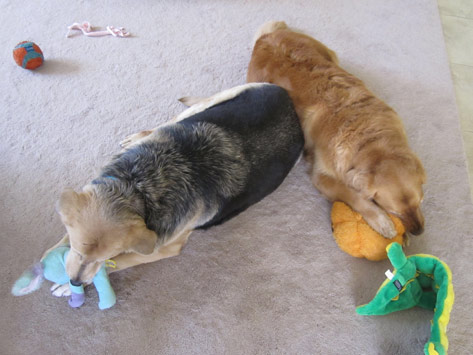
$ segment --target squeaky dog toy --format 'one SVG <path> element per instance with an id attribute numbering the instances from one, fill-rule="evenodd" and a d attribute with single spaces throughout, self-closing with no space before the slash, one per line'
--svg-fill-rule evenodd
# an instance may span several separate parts
<path id="1" fill-rule="evenodd" d="M 25 69 L 32 70 L 37 68 L 42 65 L 44 61 L 44 57 L 42 52 L 38 45 L 33 42 L 26 41 L 22 41 L 16 45 L 13 51 L 13 57 L 16 63 L 21 67 Z"/>
<path id="2" fill-rule="evenodd" d="M 406 257 L 400 244 L 392 243 L 386 248 L 388 256 L 394 268 L 394 272 L 386 271 L 387 278 L 381 286 L 372 301 L 365 305 L 357 307 L 356 312 L 361 315 L 385 315 L 393 312 L 407 309 L 417 306 L 434 311 L 434 316 L 431 322 L 431 337 L 424 347 L 424 355 L 442 355 L 447 354 L 448 346 L 448 340 L 446 332 L 450 317 L 450 313 L 454 302 L 454 292 L 452 282 L 452 275 L 448 265 L 434 256 L 425 254 L 417 254 Z"/>
<path id="3" fill-rule="evenodd" d="M 341 249 L 350 255 L 374 261 L 382 260 L 387 258 L 386 247 L 393 242 L 397 242 L 404 245 L 405 241 L 405 229 L 400 219 L 392 215 L 390 217 L 394 224 L 397 234 L 393 239 L 388 239 L 383 237 L 369 226 L 360 214 L 351 209 L 350 207 L 342 202 L 334 202 L 331 214 L 333 234 L 336 242 Z"/>
<path id="4" fill-rule="evenodd" d="M 113 26 L 106 26 L 106 30 L 98 31 L 93 31 L 93 29 L 89 22 L 85 21 L 82 23 L 75 23 L 68 27 L 68 31 L 65 37 L 70 37 L 72 30 L 82 31 L 83 34 L 88 37 L 98 37 L 110 35 L 114 37 L 126 37 L 130 36 L 130 33 L 126 31 L 124 27 L 117 28 Z"/>
<path id="5" fill-rule="evenodd" d="M 66 259 L 70 249 L 69 247 L 61 246 L 50 251 L 43 260 L 24 272 L 21 276 L 15 283 L 12 289 L 12 294 L 16 296 L 20 296 L 28 294 L 40 288 L 43 278 L 55 283 L 60 284 L 69 283 L 72 292 L 71 297 L 68 302 L 71 307 L 76 308 L 81 306 L 84 302 L 85 298 L 83 285 L 73 285 L 70 280 L 65 270 Z M 104 264 L 93 278 L 93 283 L 99 295 L 99 301 L 98 305 L 101 310 L 112 307 L 116 301 L 116 296 L 112 288 Z M 106 261 L 107 266 L 113 266 L 113 261 Z"/>

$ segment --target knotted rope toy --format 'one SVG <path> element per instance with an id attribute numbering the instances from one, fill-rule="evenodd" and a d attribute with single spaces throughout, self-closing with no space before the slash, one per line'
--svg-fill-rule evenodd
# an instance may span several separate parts
<path id="1" fill-rule="evenodd" d="M 454 302 L 454 294 L 451 271 L 447 264 L 434 256 L 425 254 L 417 254 L 406 257 L 400 244 L 391 242 L 386 249 L 389 258 L 395 269 L 386 271 L 387 278 L 381 286 L 372 301 L 365 305 L 357 307 L 356 312 L 361 315 L 385 315 L 393 312 L 407 309 L 417 306 L 434 311 L 434 316 L 431 322 L 431 337 L 424 347 L 424 355 L 446 355 L 448 348 L 448 340 L 446 332 L 450 317 L 450 313 Z"/>
<path id="2" fill-rule="evenodd" d="M 99 37 L 104 36 L 111 35 L 115 37 L 127 37 L 131 34 L 124 29 L 126 28 L 121 27 L 117 28 L 113 26 L 107 26 L 105 30 L 97 31 L 93 31 L 92 27 L 89 22 L 85 21 L 82 23 L 75 23 L 68 27 L 68 31 L 65 37 L 70 37 L 73 30 L 83 31 L 82 32 L 85 36 L 92 37 Z"/>

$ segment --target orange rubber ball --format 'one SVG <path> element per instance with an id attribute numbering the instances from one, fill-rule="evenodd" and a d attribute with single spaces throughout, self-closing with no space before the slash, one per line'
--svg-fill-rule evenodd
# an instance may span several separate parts
<path id="1" fill-rule="evenodd" d="M 23 68 L 31 70 L 35 69 L 43 64 L 44 58 L 43 54 L 40 48 L 33 42 L 24 41 L 17 44 L 13 51 L 13 57 L 16 63 Z"/>

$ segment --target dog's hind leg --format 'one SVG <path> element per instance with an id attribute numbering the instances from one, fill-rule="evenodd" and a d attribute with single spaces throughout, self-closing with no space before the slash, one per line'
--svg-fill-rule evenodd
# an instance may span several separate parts
<path id="1" fill-rule="evenodd" d="M 148 255 L 144 255 L 132 252 L 128 253 L 121 254 L 113 258 L 113 260 L 116 264 L 116 267 L 115 267 L 109 271 L 110 273 L 122 270 L 127 268 L 146 263 L 150 263 L 162 259 L 170 257 L 179 255 L 183 247 L 187 243 L 188 238 L 192 231 L 184 231 L 179 235 L 168 243 L 164 245 L 158 249 L 154 252 Z"/>
<path id="2" fill-rule="evenodd" d="M 120 143 L 121 149 L 126 150 L 142 142 L 142 140 L 148 137 L 149 136 L 158 129 L 168 125 L 170 125 L 177 122 L 181 120 L 178 116 L 175 116 L 175 117 L 153 129 L 149 130 L 145 130 L 128 136 L 123 140 Z"/>
<path id="3" fill-rule="evenodd" d="M 177 100 L 179 101 L 185 105 L 189 107 L 195 104 L 202 102 L 208 98 L 202 97 L 198 97 L 186 96 L 188 97 L 183 97 Z"/>
<path id="4" fill-rule="evenodd" d="M 121 148 L 125 150 L 130 148 L 138 143 L 144 138 L 145 138 L 155 131 L 155 129 L 151 130 L 147 130 L 136 133 L 128 136 L 123 140 L 120 143 Z"/>

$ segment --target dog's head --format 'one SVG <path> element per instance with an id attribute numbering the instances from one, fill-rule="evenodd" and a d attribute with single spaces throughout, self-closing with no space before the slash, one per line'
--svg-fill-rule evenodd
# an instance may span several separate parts
<path id="1" fill-rule="evenodd" d="M 93 278 L 105 261 L 123 253 L 132 252 L 146 255 L 153 252 L 156 244 L 157 236 L 155 232 L 147 229 L 143 219 L 125 209 L 111 208 L 110 201 L 99 193 L 93 188 L 87 188 L 82 192 L 78 193 L 72 190 L 66 190 L 62 193 L 57 205 L 57 209 L 68 232 L 71 248 L 66 261 L 66 271 L 72 282 L 77 283 L 91 282 Z"/>
<path id="2" fill-rule="evenodd" d="M 421 211 L 421 204 L 423 200 L 423 185 L 426 179 L 425 172 L 421 163 L 418 158 L 411 154 L 404 154 L 399 156 L 393 155 L 380 159 L 376 159 L 363 169 L 353 176 L 354 185 L 356 189 L 363 193 L 364 197 L 371 200 L 387 212 L 391 214 L 395 215 L 401 219 L 407 231 L 415 235 L 422 234 L 424 227 L 424 217 Z"/>

